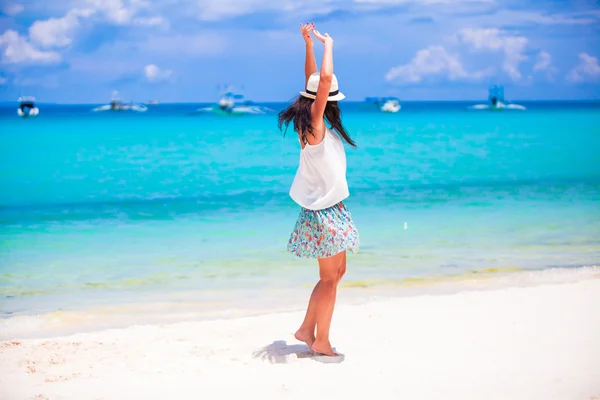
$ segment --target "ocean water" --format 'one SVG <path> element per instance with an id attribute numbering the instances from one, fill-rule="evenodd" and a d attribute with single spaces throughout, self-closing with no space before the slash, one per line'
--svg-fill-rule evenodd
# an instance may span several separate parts
<path id="1" fill-rule="evenodd" d="M 103 306 L 154 302 L 203 304 L 207 310 L 222 303 L 234 307 L 266 299 L 279 304 L 291 292 L 305 295 L 317 278 L 316 261 L 297 259 L 284 251 L 299 210 L 287 194 L 298 163 L 299 144 L 293 131 L 284 136 L 277 128 L 276 114 L 227 118 L 192 114 L 201 105 L 187 104 L 150 106 L 147 113 L 92 113 L 92 105 L 41 105 L 39 118 L 18 119 L 15 104 L 0 107 L 0 311 L 3 318 Z M 360 252 L 348 256 L 348 272 L 343 286 L 359 291 L 386 288 L 393 293 L 409 283 L 525 271 L 598 265 L 600 258 L 600 103 L 525 103 L 527 111 L 493 112 L 465 110 L 468 103 L 405 103 L 398 114 L 387 114 L 350 102 L 342 104 L 344 123 L 359 147 L 347 149 L 350 196 L 346 201 L 360 233 Z M 269 104 L 277 111 L 285 104 Z"/>

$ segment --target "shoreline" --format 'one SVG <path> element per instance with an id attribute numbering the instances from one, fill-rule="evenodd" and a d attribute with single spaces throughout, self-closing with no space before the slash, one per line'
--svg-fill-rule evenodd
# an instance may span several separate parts
<path id="1" fill-rule="evenodd" d="M 260 393 L 261 399 L 330 398 L 333 393 L 337 396 L 422 399 L 441 398 L 464 399 L 523 399 L 590 400 L 600 396 L 600 320 L 597 314 L 600 304 L 600 276 L 596 271 L 585 279 L 528 286 L 466 291 L 448 295 L 429 295 L 382 299 L 360 304 L 341 304 L 336 308 L 332 328 L 332 345 L 345 357 L 324 360 L 309 353 L 307 347 L 293 338 L 293 332 L 304 316 L 301 310 L 235 318 L 135 326 L 76 334 L 48 339 L 27 339 L 0 342 L 0 393 L 6 398 L 122 400 L 125 387 L 134 399 L 186 398 L 192 393 L 226 399 Z M 325 374 L 328 379 L 314 380 L 317 373 Z"/>
<path id="2" fill-rule="evenodd" d="M 239 318 L 256 317 L 277 313 L 300 312 L 304 310 L 312 285 L 306 284 L 301 288 L 263 291 L 260 298 L 256 298 L 256 293 L 237 290 L 214 292 L 212 299 L 205 293 L 201 302 L 194 292 L 179 293 L 177 300 L 159 301 L 142 297 L 129 301 L 47 312 L 8 316 L 0 320 L 0 341 L 12 340 L 49 338 L 114 329 L 124 329 L 134 326 L 171 324 L 189 321 L 194 322 L 228 320 Z M 550 268 L 539 270 L 490 270 L 473 274 L 408 278 L 378 282 L 342 280 L 338 294 L 338 304 L 351 306 L 369 304 L 375 302 L 427 296 L 450 296 L 462 293 L 488 291 L 553 284 L 566 284 L 600 277 L 600 268 L 594 265 L 572 268 Z M 234 300 L 225 301 L 224 298 L 236 296 Z"/>

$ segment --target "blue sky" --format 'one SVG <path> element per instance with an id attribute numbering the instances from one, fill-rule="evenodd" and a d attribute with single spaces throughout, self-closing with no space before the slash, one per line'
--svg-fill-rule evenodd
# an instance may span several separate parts
<path id="1" fill-rule="evenodd" d="M 214 101 L 218 94 L 217 85 L 228 83 L 243 89 L 247 98 L 257 101 L 285 101 L 295 96 L 304 84 L 303 68 L 304 46 L 299 30 L 299 22 L 314 21 L 321 32 L 328 32 L 334 39 L 335 72 L 340 82 L 340 87 L 350 100 L 361 100 L 367 96 L 395 95 L 405 100 L 453 100 L 486 98 L 488 85 L 495 83 L 504 84 L 506 99 L 600 99 L 600 5 L 598 1 L 518 0 L 209 0 L 4 0 L 0 6 L 0 101 L 15 101 L 19 95 L 34 95 L 41 102 L 94 103 L 108 101 L 113 90 L 118 90 L 124 100 L 141 101 L 156 99 L 163 102 Z M 317 41 L 315 47 L 319 63 L 323 47 Z"/>

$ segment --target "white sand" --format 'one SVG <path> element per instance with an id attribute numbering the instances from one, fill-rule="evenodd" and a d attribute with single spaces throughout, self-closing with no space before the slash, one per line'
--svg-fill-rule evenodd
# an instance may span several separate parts
<path id="1" fill-rule="evenodd" d="M 246 399 L 426 399 L 579 400 L 600 399 L 600 278 L 572 283 L 393 299 L 360 305 L 339 305 L 333 320 L 332 343 L 346 357 L 342 363 L 322 363 L 308 356 L 306 347 L 294 340 L 292 334 L 304 315 L 300 311 L 228 320 L 193 322 L 108 330 L 52 339 L 34 339 L 0 342 L 0 399 L 78 399 Z"/>

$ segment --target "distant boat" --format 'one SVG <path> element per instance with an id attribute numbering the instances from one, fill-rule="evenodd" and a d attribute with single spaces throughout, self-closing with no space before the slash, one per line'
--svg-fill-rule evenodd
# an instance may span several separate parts
<path id="1" fill-rule="evenodd" d="M 375 105 L 379 110 L 384 112 L 395 113 L 401 110 L 400 100 L 395 97 L 368 97 L 365 99 L 365 103 Z"/>
<path id="2" fill-rule="evenodd" d="M 20 117 L 36 117 L 39 113 L 39 109 L 35 105 L 35 98 L 31 96 L 23 96 L 18 99 L 19 105 L 17 112 Z"/>
<path id="3" fill-rule="evenodd" d="M 391 100 L 387 100 L 381 107 L 381 110 L 385 112 L 390 112 L 394 113 L 400 111 L 401 107 L 399 101 L 395 99 L 389 99 Z"/>
<path id="4" fill-rule="evenodd" d="M 504 97 L 504 90 L 503 86 L 494 85 L 489 88 L 488 93 L 488 104 L 478 104 L 468 107 L 468 109 L 473 110 L 488 110 L 492 111 L 513 110 L 526 110 L 526 107 L 516 104 L 506 104 Z"/>
<path id="5" fill-rule="evenodd" d="M 235 91 L 230 87 L 226 87 L 222 92 L 216 105 L 199 109 L 195 112 L 206 113 L 210 113 L 223 116 L 234 116 L 258 114 L 265 114 L 274 111 L 269 108 L 262 106 L 254 105 L 252 101 L 244 99 L 244 95 Z"/>
<path id="6" fill-rule="evenodd" d="M 132 111 L 143 112 L 147 111 L 147 106 L 130 103 L 125 103 L 120 100 L 118 91 L 114 91 L 111 99 L 110 104 L 97 107 L 91 110 L 95 112 L 102 111 Z"/>
<path id="7" fill-rule="evenodd" d="M 150 100 L 144 104 L 151 105 L 158 105 L 159 103 L 159 101 L 157 100 Z"/>

